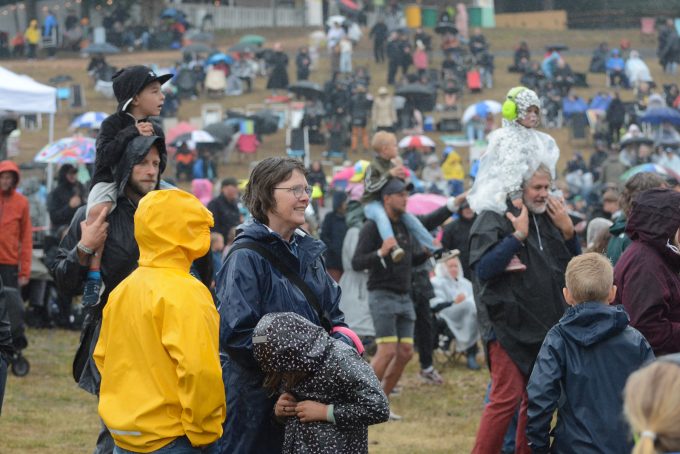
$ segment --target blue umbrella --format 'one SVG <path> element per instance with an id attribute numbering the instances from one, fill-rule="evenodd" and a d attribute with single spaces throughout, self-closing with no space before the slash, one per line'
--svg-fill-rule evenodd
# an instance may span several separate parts
<path id="1" fill-rule="evenodd" d="M 173 18 L 177 16 L 179 11 L 175 8 L 170 7 L 162 11 L 161 16 L 163 18 Z"/>
<path id="2" fill-rule="evenodd" d="M 206 64 L 213 64 L 213 65 L 218 63 L 223 62 L 230 65 L 233 63 L 233 58 L 230 56 L 223 53 L 217 53 L 212 55 L 206 60 Z"/>
<path id="3" fill-rule="evenodd" d="M 663 123 L 670 123 L 674 125 L 680 125 L 680 111 L 677 110 L 670 107 L 655 107 L 647 110 L 641 118 L 641 122 L 649 123 L 655 125 Z"/>
<path id="4" fill-rule="evenodd" d="M 101 112 L 87 112 L 80 115 L 73 120 L 70 126 L 70 129 L 78 129 L 82 128 L 87 129 L 99 129 L 103 121 L 107 118 L 108 114 Z"/>

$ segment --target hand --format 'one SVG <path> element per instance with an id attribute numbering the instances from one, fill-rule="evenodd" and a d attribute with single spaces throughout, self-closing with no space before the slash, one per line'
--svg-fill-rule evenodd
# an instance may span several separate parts
<path id="1" fill-rule="evenodd" d="M 79 207 L 82 203 L 82 200 L 80 196 L 76 195 L 75 195 L 71 197 L 69 201 L 69 207 L 71 208 L 75 208 Z"/>
<path id="2" fill-rule="evenodd" d="M 458 207 L 460 207 L 462 203 L 466 200 L 469 190 L 469 189 L 455 197 L 454 202 L 455 200 L 455 205 Z"/>
<path id="3" fill-rule="evenodd" d="M 559 199 L 549 195 L 547 206 L 547 212 L 555 226 L 559 229 L 566 240 L 570 240 L 574 235 L 574 226 L 572 221 L 568 214 L 564 203 Z"/>
<path id="4" fill-rule="evenodd" d="M 144 122 L 138 122 L 136 125 L 140 135 L 146 136 L 150 136 L 154 134 L 153 124 L 147 121 L 142 121 Z"/>
<path id="5" fill-rule="evenodd" d="M 506 213 L 506 217 L 510 220 L 512 224 L 514 229 L 522 234 L 525 239 L 528 235 L 529 226 L 528 211 L 527 207 L 522 203 L 521 210 L 519 216 L 515 216 L 509 212 Z"/>
<path id="6" fill-rule="evenodd" d="M 29 282 L 29 278 L 20 276 L 19 278 L 18 276 L 18 284 L 20 288 L 26 286 Z"/>
<path id="7" fill-rule="evenodd" d="M 459 304 L 466 300 L 466 295 L 462 293 L 459 293 L 454 301 L 454 304 Z"/>
<path id="8" fill-rule="evenodd" d="M 301 422 L 305 423 L 317 421 L 327 421 L 327 405 L 317 402 L 309 400 L 298 403 L 295 410 L 298 418 Z"/>
<path id="9" fill-rule="evenodd" d="M 513 206 L 516 208 L 521 210 L 522 206 L 524 205 L 522 200 L 521 198 L 517 198 L 511 200 Z"/>
<path id="10" fill-rule="evenodd" d="M 397 178 L 404 179 L 408 176 L 406 170 L 403 165 L 400 165 L 393 168 L 389 171 L 390 175 Z"/>
<path id="11" fill-rule="evenodd" d="M 278 417 L 289 417 L 296 416 L 296 410 L 297 402 L 293 395 L 289 393 L 283 393 L 276 402 L 275 407 L 275 415 Z"/>
<path id="12" fill-rule="evenodd" d="M 387 256 L 394 247 L 397 246 L 397 242 L 395 238 L 394 237 L 390 237 L 383 241 L 381 248 L 379 249 L 380 253 L 380 256 L 383 257 Z"/>
<path id="13" fill-rule="evenodd" d="M 81 237 L 80 242 L 85 246 L 93 250 L 97 250 L 102 247 L 107 237 L 107 234 L 109 223 L 105 221 L 108 211 L 108 207 L 104 207 L 99 215 L 92 224 L 88 225 L 86 220 L 81 222 Z"/>

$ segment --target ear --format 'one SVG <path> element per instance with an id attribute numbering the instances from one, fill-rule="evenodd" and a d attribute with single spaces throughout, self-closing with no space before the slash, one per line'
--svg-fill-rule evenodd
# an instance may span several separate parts
<path id="1" fill-rule="evenodd" d="M 569 306 L 575 306 L 576 304 L 571 293 L 567 287 L 564 287 L 562 291 L 563 293 L 564 298 L 566 302 Z"/>
<path id="2" fill-rule="evenodd" d="M 130 104 L 134 106 L 138 106 L 139 104 L 139 96 L 137 95 L 135 95 L 132 100 Z"/>
<path id="3" fill-rule="evenodd" d="M 607 300 L 608 303 L 611 304 L 613 303 L 616 296 L 617 288 L 617 286 L 613 285 L 612 286 L 609 292 Z"/>

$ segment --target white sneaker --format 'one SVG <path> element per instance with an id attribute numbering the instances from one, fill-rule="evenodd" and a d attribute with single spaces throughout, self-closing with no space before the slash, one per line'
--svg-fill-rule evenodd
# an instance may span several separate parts
<path id="1" fill-rule="evenodd" d="M 396 414 L 391 411 L 390 410 L 389 417 L 389 421 L 398 421 L 402 420 L 402 416 Z"/>

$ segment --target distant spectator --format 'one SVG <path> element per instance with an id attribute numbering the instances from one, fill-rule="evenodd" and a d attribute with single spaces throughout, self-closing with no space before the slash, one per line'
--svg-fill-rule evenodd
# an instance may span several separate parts
<path id="1" fill-rule="evenodd" d="M 222 180 L 220 194 L 208 203 L 208 208 L 213 214 L 215 223 L 212 230 L 222 234 L 223 238 L 228 238 L 230 230 L 238 225 L 242 222 L 242 218 L 239 205 L 239 196 L 238 181 L 234 178 L 226 178 Z"/>
<path id="2" fill-rule="evenodd" d="M 512 72 L 519 72 L 524 73 L 529 66 L 529 63 L 531 59 L 531 54 L 528 45 L 526 41 L 522 41 L 515 50 L 513 60 L 514 64 L 512 68 Z"/>
<path id="3" fill-rule="evenodd" d="M 637 87 L 640 82 L 650 82 L 653 80 L 649 69 L 646 63 L 641 59 L 638 51 L 633 50 L 625 64 L 625 74 L 631 87 Z"/>
<path id="4" fill-rule="evenodd" d="M 394 99 L 390 94 L 388 89 L 383 86 L 378 89 L 378 95 L 374 99 L 371 112 L 371 126 L 377 131 L 382 131 L 394 132 L 394 126 L 397 121 L 397 116 L 394 104 Z"/>
<path id="5" fill-rule="evenodd" d="M 348 228 L 345 218 L 345 214 L 347 209 L 347 195 L 343 192 L 337 191 L 333 193 L 333 210 L 327 213 L 323 220 L 321 227 L 320 239 L 324 242 L 327 247 L 324 255 L 325 257 L 327 270 L 331 277 L 338 283 L 343 274 L 342 249 L 345 235 Z"/>
<path id="6" fill-rule="evenodd" d="M 84 187 L 77 179 L 77 175 L 78 169 L 70 164 L 63 164 L 58 172 L 57 186 L 51 192 L 48 197 L 48 208 L 51 226 L 52 231 L 56 231 L 62 227 L 69 225 L 77 209 L 85 203 L 86 196 Z"/>
<path id="7" fill-rule="evenodd" d="M 29 25 L 24 34 L 28 48 L 27 59 L 35 59 L 38 46 L 40 43 L 41 34 L 38 28 L 38 20 L 32 19 L 29 24 Z"/>
<path id="8" fill-rule="evenodd" d="M 371 29 L 368 36 L 373 38 L 373 46 L 374 58 L 376 63 L 380 63 L 384 62 L 385 58 L 385 47 L 388 36 L 388 30 L 383 18 L 379 17 L 376 23 Z"/>
<path id="9" fill-rule="evenodd" d="M 296 63 L 297 79 L 298 81 L 307 80 L 310 74 L 311 58 L 310 59 L 308 48 L 304 46 L 300 48 L 298 53 L 296 57 Z"/>
<path id="10" fill-rule="evenodd" d="M 288 56 L 283 52 L 281 42 L 274 43 L 274 52 L 271 56 L 268 62 L 270 66 L 270 71 L 266 89 L 273 90 L 273 94 L 276 95 L 278 90 L 286 90 L 289 84 L 289 81 L 287 69 L 288 63 Z"/>
<path id="11" fill-rule="evenodd" d="M 469 40 L 469 44 L 470 52 L 475 56 L 487 50 L 488 48 L 488 44 L 484 35 L 479 27 L 475 27 L 473 30 L 473 34 Z"/>
<path id="12" fill-rule="evenodd" d="M 621 136 L 620 132 L 625 120 L 626 110 L 618 92 L 616 91 L 612 100 L 606 110 L 606 117 L 608 125 L 608 139 L 609 143 L 620 142 L 621 140 Z"/>
<path id="13" fill-rule="evenodd" d="M 613 49 L 610 54 L 610 56 L 606 62 L 606 68 L 609 79 L 610 86 L 620 86 L 624 88 L 629 88 L 629 82 L 625 70 L 625 63 L 618 49 Z"/>

